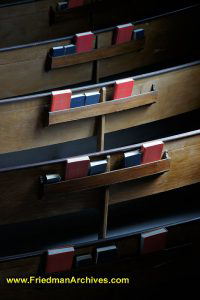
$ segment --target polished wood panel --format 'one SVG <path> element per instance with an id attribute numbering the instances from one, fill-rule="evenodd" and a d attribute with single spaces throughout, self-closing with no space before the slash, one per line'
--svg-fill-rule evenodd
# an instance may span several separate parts
<path id="1" fill-rule="evenodd" d="M 44 95 L 29 96 L 26 98 L 19 98 L 15 101 L 9 100 L 8 102 L 0 101 L 0 122 L 1 134 L 0 153 L 4 153 L 61 143 L 71 141 L 96 135 L 96 129 L 98 120 L 94 117 L 87 119 L 58 124 L 51 126 L 47 126 L 48 122 L 48 114 L 50 109 L 51 93 Z M 173 68 L 166 72 L 157 72 L 149 74 L 149 76 L 136 78 L 133 96 L 137 96 L 149 92 L 153 83 L 159 93 L 159 100 L 154 104 L 106 115 L 105 117 L 105 133 L 107 133 L 148 123 L 191 111 L 200 108 L 200 100 L 199 102 L 200 92 L 199 88 L 200 82 L 200 64 L 183 67 L 179 69 Z M 113 84 L 106 86 L 107 92 L 106 101 L 112 100 L 113 91 Z M 81 88 L 77 91 L 72 93 L 91 91 L 100 91 L 100 87 L 94 88 L 92 85 L 88 90 Z"/>
<path id="2" fill-rule="evenodd" d="M 158 91 L 149 92 L 135 96 L 132 96 L 127 98 L 115 100 L 108 101 L 101 103 L 82 107 L 55 112 L 49 112 L 49 125 L 61 123 L 88 118 L 109 114 L 139 107 L 156 103 L 159 94 Z"/>
<path id="3" fill-rule="evenodd" d="M 57 196 L 60 192 L 63 193 L 63 191 L 67 195 L 74 192 L 79 192 L 83 190 L 88 190 L 97 188 L 105 186 L 115 185 L 115 184 L 133 180 L 146 177 L 152 175 L 161 174 L 170 170 L 170 159 L 162 159 L 162 160 L 129 168 L 121 169 L 100 174 L 91 176 L 84 177 L 77 179 L 69 180 L 57 183 L 51 184 L 44 184 L 44 194 L 48 196 L 48 194 Z"/>
<path id="4" fill-rule="evenodd" d="M 134 70 L 147 66 L 177 59 L 185 59 L 199 54 L 198 43 L 195 47 L 191 47 L 197 35 L 200 21 L 198 17 L 200 8 L 183 10 L 171 15 L 167 15 L 136 24 L 135 28 L 144 28 L 146 37 L 145 48 L 141 51 L 105 59 L 99 61 L 99 78 L 101 79 L 112 75 Z M 11 51 L 0 51 L 0 79 L 1 83 L 0 90 L 0 98 L 10 97 L 70 85 L 89 81 L 93 79 L 94 69 L 94 62 L 71 66 L 66 68 L 56 69 L 51 72 L 46 72 L 46 60 L 47 54 L 52 47 L 71 43 L 71 39 L 67 39 L 62 41 L 37 44 L 31 47 L 25 47 L 9 50 Z M 101 36 L 98 43 L 98 48 L 112 46 L 112 39 L 113 29 L 109 31 L 97 33 L 98 37 Z M 185 27 L 181 25 L 186 23 L 189 24 Z M 187 43 L 185 43 L 185 36 L 187 36 Z"/>
<path id="5" fill-rule="evenodd" d="M 103 48 L 95 49 L 89 52 L 79 53 L 77 53 L 69 55 L 54 57 L 50 56 L 48 57 L 50 61 L 50 69 L 56 69 L 70 66 L 78 64 L 81 64 L 97 60 L 100 60 L 117 56 L 124 55 L 130 53 L 139 51 L 143 49 L 145 44 L 145 39 L 141 39 L 136 41 L 134 40 L 130 42 L 117 45 L 113 45 L 107 48 Z"/>
<path id="6" fill-rule="evenodd" d="M 59 196 L 51 195 L 41 198 L 41 189 L 39 177 L 46 174 L 60 174 L 64 179 L 65 165 L 65 161 L 48 164 L 44 164 L 32 165 L 25 167 L 7 170 L 1 170 L 0 175 L 0 187 L 1 191 L 0 198 L 0 223 L 5 224 L 38 219 L 53 216 L 61 215 L 66 213 L 78 211 L 87 208 L 98 208 L 101 200 L 102 202 L 102 193 L 100 188 L 93 191 L 83 191 L 66 195 L 66 192 L 60 193 Z M 139 179 L 117 184 L 114 187 L 110 186 L 110 204 L 126 201 L 155 194 L 200 182 L 200 137 L 197 133 L 197 135 L 176 140 L 165 142 L 165 146 L 169 153 L 171 160 L 170 170 L 162 174 Z M 111 156 L 111 170 L 116 169 L 119 165 L 123 155 L 118 152 Z M 100 159 L 106 156 L 96 155 L 92 158 L 98 157 Z M 109 155 L 108 151 L 105 155 Z"/>

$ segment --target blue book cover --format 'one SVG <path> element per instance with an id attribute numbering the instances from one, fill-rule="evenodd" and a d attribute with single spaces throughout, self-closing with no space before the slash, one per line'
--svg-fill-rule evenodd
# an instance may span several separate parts
<path id="1" fill-rule="evenodd" d="M 65 50 L 63 46 L 59 46 L 57 47 L 53 47 L 50 52 L 52 57 L 62 56 L 65 55 Z"/>
<path id="2" fill-rule="evenodd" d="M 68 9 L 68 2 L 66 1 L 60 1 L 62 2 L 58 2 L 56 8 L 57 11 L 60 12 L 64 11 Z"/>
<path id="3" fill-rule="evenodd" d="M 87 92 L 89 93 L 85 93 L 86 98 L 85 101 L 85 105 L 90 105 L 99 103 L 100 97 L 100 93 L 98 92 Z"/>
<path id="4" fill-rule="evenodd" d="M 102 160 L 100 161 L 91 162 L 90 165 L 90 170 L 89 174 L 92 175 L 94 175 L 104 173 L 106 172 L 107 164 L 107 160 Z"/>
<path id="5" fill-rule="evenodd" d="M 93 263 L 93 259 L 91 254 L 86 254 L 84 255 L 76 256 L 75 260 L 75 264 L 77 268 L 82 267 L 88 266 L 92 264 Z"/>
<path id="6" fill-rule="evenodd" d="M 135 29 L 134 32 L 134 40 L 144 39 L 142 38 L 144 38 L 144 29 Z"/>
<path id="7" fill-rule="evenodd" d="M 73 44 L 68 45 L 64 46 L 65 54 L 66 55 L 68 55 L 76 53 L 76 46 Z"/>
<path id="8" fill-rule="evenodd" d="M 141 154 L 140 150 L 134 150 L 136 151 L 132 151 L 125 153 L 124 154 L 124 167 L 126 168 L 138 165 L 142 164 L 141 163 L 142 154 Z"/>
<path id="9" fill-rule="evenodd" d="M 85 95 L 83 94 L 79 94 L 75 95 L 71 97 L 71 101 L 70 108 L 75 108 L 80 107 L 85 105 Z"/>
<path id="10" fill-rule="evenodd" d="M 98 248 L 96 250 L 96 258 L 95 260 L 96 264 L 110 262 L 116 260 L 118 256 L 118 250 L 116 246 L 114 244 L 113 246 L 109 246 Z"/>

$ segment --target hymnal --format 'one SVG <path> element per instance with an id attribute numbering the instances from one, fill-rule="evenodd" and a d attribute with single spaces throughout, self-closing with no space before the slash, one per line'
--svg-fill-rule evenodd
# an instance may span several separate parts
<path id="1" fill-rule="evenodd" d="M 84 0 L 69 0 L 68 3 L 68 8 L 72 8 L 82 6 L 84 5 Z"/>
<path id="2" fill-rule="evenodd" d="M 52 57 L 56 57 L 65 55 L 65 51 L 64 46 L 59 46 L 55 47 L 51 48 L 51 49 L 50 53 Z"/>
<path id="3" fill-rule="evenodd" d="M 85 105 L 90 105 L 99 103 L 100 97 L 100 93 L 98 92 L 87 92 L 89 93 L 85 93 L 86 98 L 85 99 Z"/>
<path id="4" fill-rule="evenodd" d="M 52 92 L 51 106 L 50 111 L 52 112 L 62 110 L 69 109 L 70 107 L 71 98 L 72 94 L 71 90 L 67 89 L 69 90 L 56 91 Z"/>
<path id="5" fill-rule="evenodd" d="M 76 53 L 76 46 L 73 44 L 68 45 L 64 46 L 64 51 L 65 55 L 68 55 Z"/>
<path id="6" fill-rule="evenodd" d="M 102 160 L 98 161 L 95 161 L 90 163 L 90 175 L 94 175 L 106 172 L 107 164 L 107 160 Z"/>
<path id="7" fill-rule="evenodd" d="M 90 160 L 88 156 L 82 156 L 84 157 L 80 157 L 68 159 L 67 158 L 66 165 L 65 180 L 73 179 L 87 176 L 89 171 L 89 168 Z"/>
<path id="8" fill-rule="evenodd" d="M 73 261 L 74 253 L 74 248 L 72 247 L 59 247 L 61 248 L 52 249 L 48 250 L 47 255 L 46 265 L 45 272 L 48 273 L 62 272 L 71 270 Z"/>
<path id="9" fill-rule="evenodd" d="M 141 151 L 139 150 L 134 150 L 136 151 L 132 151 L 125 153 L 124 154 L 124 164 L 125 168 L 131 167 L 133 166 L 140 165 L 141 163 L 141 156 L 142 158 Z"/>
<path id="10" fill-rule="evenodd" d="M 81 255 L 76 257 L 75 260 L 75 265 L 77 268 L 82 267 L 88 266 L 92 264 L 93 263 L 93 259 L 91 254 L 84 254 L 86 255 Z"/>
<path id="11" fill-rule="evenodd" d="M 67 10 L 68 6 L 68 2 L 66 1 L 61 1 L 63 2 L 58 2 L 56 8 L 57 11 L 60 12 Z"/>
<path id="12" fill-rule="evenodd" d="M 161 141 L 155 141 L 151 142 L 147 142 L 143 144 L 141 149 L 142 153 L 142 162 L 143 164 L 152 162 L 160 160 L 162 157 L 163 150 L 164 146 L 164 143 Z"/>
<path id="13" fill-rule="evenodd" d="M 76 51 L 77 53 L 88 52 L 92 50 L 93 50 L 94 46 L 95 35 L 91 32 L 87 32 L 83 33 L 80 33 L 75 35 L 76 47 Z"/>
<path id="14" fill-rule="evenodd" d="M 166 246 L 167 236 L 168 230 L 164 228 L 159 228 L 161 229 L 158 229 L 146 232 L 141 234 L 141 253 L 144 254 L 150 253 L 163 250 Z"/>
<path id="15" fill-rule="evenodd" d="M 118 80 L 115 83 L 114 89 L 114 93 L 113 100 L 126 98 L 132 96 L 134 85 L 134 80 L 131 78 L 126 78 L 128 79 Z"/>
<path id="16" fill-rule="evenodd" d="M 71 106 L 69 107 L 74 108 L 80 107 L 85 105 L 85 95 L 83 94 L 78 94 L 73 96 L 72 95 L 71 102 Z"/>
<path id="17" fill-rule="evenodd" d="M 114 44 L 120 44 L 125 43 L 131 41 L 134 27 L 132 24 L 133 23 L 127 23 L 129 24 L 120 25 L 116 27 L 114 35 Z"/>
<path id="18" fill-rule="evenodd" d="M 142 38 L 144 38 L 144 29 L 135 29 L 134 32 L 134 40 L 144 39 Z"/>
<path id="19" fill-rule="evenodd" d="M 96 250 L 96 258 L 95 260 L 96 264 L 110 262 L 116 259 L 117 259 L 118 255 L 118 250 L 116 246 L 114 245 L 112 246 L 110 246 L 98 248 Z"/>

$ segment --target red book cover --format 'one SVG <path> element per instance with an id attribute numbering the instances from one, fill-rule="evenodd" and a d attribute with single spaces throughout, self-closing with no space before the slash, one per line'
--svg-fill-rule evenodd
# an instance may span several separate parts
<path id="1" fill-rule="evenodd" d="M 66 164 L 65 180 L 73 179 L 87 176 L 89 171 L 90 160 L 88 156 L 84 156 L 82 157 L 75 158 L 69 159 L 67 159 Z"/>
<path id="2" fill-rule="evenodd" d="M 84 5 L 84 0 L 69 0 L 68 3 L 68 8 L 72 8 L 82 6 Z"/>
<path id="3" fill-rule="evenodd" d="M 74 254 L 74 248 L 72 247 L 59 247 L 61 248 L 52 249 L 48 250 L 47 255 L 46 265 L 45 272 L 48 273 L 62 272 L 66 271 L 70 271 L 72 267 L 73 260 Z"/>
<path id="4" fill-rule="evenodd" d="M 164 143 L 161 141 L 155 141 L 151 142 L 148 142 L 143 144 L 142 147 L 141 152 L 142 150 L 142 164 L 148 163 L 160 160 L 162 157 L 163 150 L 164 146 Z"/>
<path id="5" fill-rule="evenodd" d="M 134 27 L 131 23 L 127 23 L 129 24 L 120 25 L 116 27 L 114 35 L 114 44 L 120 44 L 128 42 L 132 40 L 132 38 Z"/>
<path id="6" fill-rule="evenodd" d="M 164 228 L 160 228 L 160 229 L 150 231 L 141 234 L 141 253 L 144 254 L 150 253 L 163 250 L 166 246 L 167 236 L 168 231 Z"/>
<path id="7" fill-rule="evenodd" d="M 91 32 L 85 32 L 87 33 L 82 33 L 76 34 L 75 39 L 76 47 L 76 51 L 77 53 L 88 52 L 94 49 L 94 47 L 95 35 Z"/>
<path id="8" fill-rule="evenodd" d="M 72 94 L 71 90 L 67 89 L 69 90 L 56 91 L 52 92 L 51 108 L 50 111 L 52 112 L 62 110 L 69 109 L 70 107 L 71 98 Z"/>
<path id="9" fill-rule="evenodd" d="M 114 93 L 113 100 L 126 98 L 132 96 L 134 85 L 134 80 L 131 78 L 127 78 L 129 79 L 117 80 L 115 83 L 114 89 Z"/>

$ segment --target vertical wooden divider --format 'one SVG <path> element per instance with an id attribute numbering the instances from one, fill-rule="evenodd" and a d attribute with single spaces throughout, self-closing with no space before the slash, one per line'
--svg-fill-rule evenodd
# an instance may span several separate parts
<path id="1" fill-rule="evenodd" d="M 99 83 L 99 64 L 100 64 L 99 60 L 95 60 L 93 63 L 93 79 L 96 84 Z M 100 48 L 98 46 L 98 34 L 96 37 L 96 42 L 95 47 L 96 49 Z"/>
<path id="2" fill-rule="evenodd" d="M 109 205 L 110 194 L 109 187 L 105 187 L 102 193 L 103 193 L 102 202 L 100 203 L 101 217 L 101 223 L 99 235 L 99 239 L 106 238 L 107 230 L 108 211 Z M 98 124 L 97 145 L 97 151 L 104 151 L 105 143 L 105 115 L 103 115 L 99 117 Z M 101 90 L 101 93 L 100 102 L 105 102 L 106 100 L 106 89 L 104 86 Z M 107 172 L 111 171 L 110 170 L 110 156 L 107 156 Z"/>
<path id="3" fill-rule="evenodd" d="M 101 115 L 103 116 L 98 117 L 97 124 L 98 125 L 97 132 L 97 151 L 104 151 L 105 137 L 105 115 Z M 100 100 L 101 103 L 106 101 L 106 89 L 107 88 L 103 87 L 100 92 L 101 93 Z"/>

